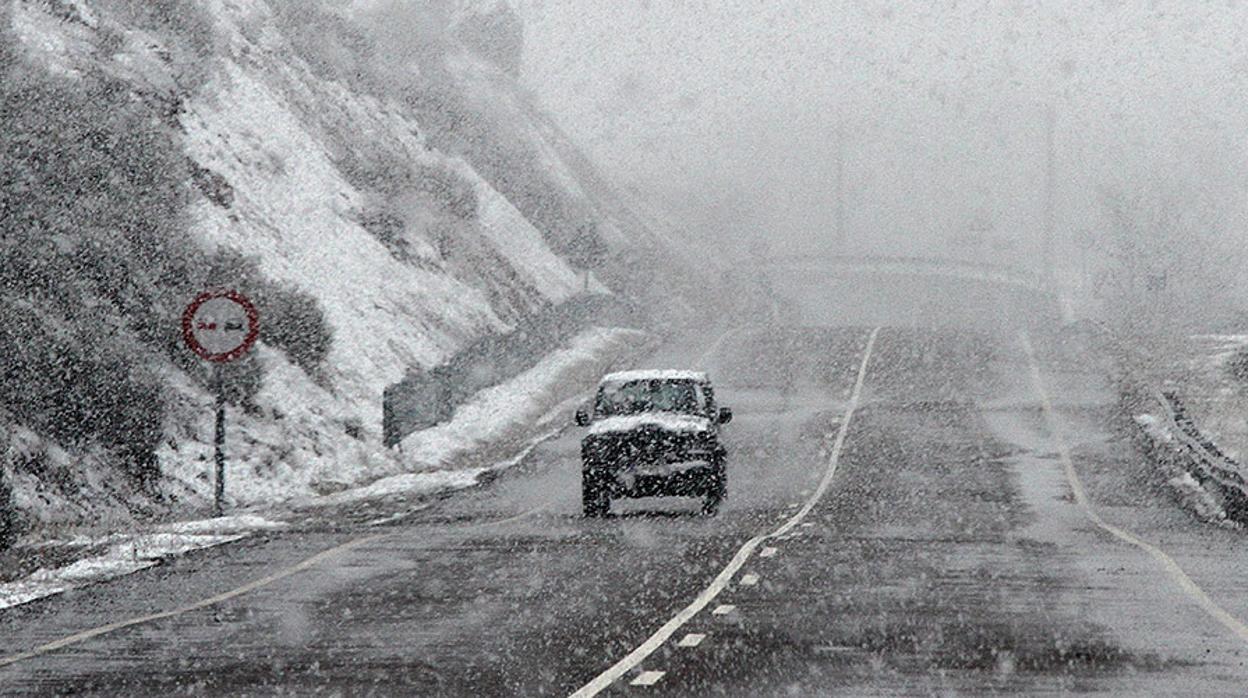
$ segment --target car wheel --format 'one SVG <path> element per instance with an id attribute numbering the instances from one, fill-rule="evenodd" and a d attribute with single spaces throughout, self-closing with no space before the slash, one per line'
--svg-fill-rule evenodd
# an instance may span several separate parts
<path id="1" fill-rule="evenodd" d="M 584 472 L 582 479 L 582 503 L 584 516 L 593 518 L 605 516 L 609 511 L 610 502 L 609 495 L 600 478 Z"/>
<path id="2" fill-rule="evenodd" d="M 703 492 L 702 511 L 704 515 L 712 516 L 717 514 L 723 501 L 726 497 L 726 480 L 722 466 L 706 485 Z"/>

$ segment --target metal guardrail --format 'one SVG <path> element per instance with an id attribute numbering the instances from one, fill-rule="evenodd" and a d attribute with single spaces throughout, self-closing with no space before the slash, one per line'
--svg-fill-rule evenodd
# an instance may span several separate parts
<path id="1" fill-rule="evenodd" d="M 1159 401 L 1172 435 L 1194 470 L 1193 475 L 1201 482 L 1213 481 L 1222 488 L 1222 494 L 1241 497 L 1243 505 L 1248 506 L 1248 481 L 1240 464 L 1222 452 L 1213 441 L 1207 438 L 1192 421 L 1180 399 L 1172 392 L 1159 392 L 1155 397 Z"/>
<path id="2" fill-rule="evenodd" d="M 582 330 L 594 324 L 636 325 L 637 313 L 628 301 L 612 295 L 580 295 L 525 318 L 510 332 L 485 336 L 465 347 L 441 365 L 432 367 L 410 367 L 402 380 L 385 388 L 383 395 L 383 444 L 390 448 L 415 431 L 432 427 L 451 418 L 455 409 L 479 391 L 507 380 L 536 365 L 540 359 Z"/>
<path id="3" fill-rule="evenodd" d="M 1203 486 L 1211 484 L 1215 485 L 1223 499 L 1224 510 L 1229 518 L 1239 521 L 1248 521 L 1248 478 L 1244 467 L 1234 459 L 1222 452 L 1216 444 L 1198 428 L 1182 401 L 1173 391 L 1164 391 L 1133 376 L 1139 383 L 1146 398 L 1156 403 L 1167 431 L 1172 437 L 1170 455 L 1179 460 L 1176 464 L 1191 475 Z M 1139 352 L 1129 347 L 1117 337 L 1111 329 L 1103 323 L 1091 323 L 1103 338 L 1107 340 L 1112 350 L 1122 356 L 1134 354 L 1139 356 Z M 1154 442 L 1154 448 L 1163 446 Z"/>

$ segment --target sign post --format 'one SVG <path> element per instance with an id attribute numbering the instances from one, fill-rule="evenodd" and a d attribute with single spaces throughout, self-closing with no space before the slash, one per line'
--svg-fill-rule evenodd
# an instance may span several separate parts
<path id="1" fill-rule="evenodd" d="M 224 446 L 225 438 L 225 400 L 224 377 L 222 365 L 218 364 L 214 368 L 214 381 L 216 390 L 214 444 L 215 449 L 214 456 L 215 469 L 214 478 L 214 516 L 219 517 L 224 514 L 225 466 Z"/>
<path id="2" fill-rule="evenodd" d="M 244 295 L 232 290 L 219 290 L 201 293 L 185 309 L 182 319 L 183 338 L 188 348 L 201 358 L 215 364 L 213 380 L 216 397 L 215 405 L 214 454 L 215 475 L 214 484 L 214 516 L 223 516 L 225 491 L 225 397 L 224 364 L 239 358 L 251 349 L 259 335 L 259 316 L 255 307 Z"/>

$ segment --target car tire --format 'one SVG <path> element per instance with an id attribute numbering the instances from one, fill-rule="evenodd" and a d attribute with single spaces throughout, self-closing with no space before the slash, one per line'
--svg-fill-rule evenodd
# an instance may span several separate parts
<path id="1" fill-rule="evenodd" d="M 609 511 L 610 504 L 609 493 L 599 477 L 583 472 L 582 481 L 582 499 L 583 515 L 588 518 L 597 518 L 605 516 Z"/>
<path id="2" fill-rule="evenodd" d="M 726 496 L 726 478 L 722 463 L 704 487 L 701 511 L 703 515 L 712 516 L 717 514 Z"/>

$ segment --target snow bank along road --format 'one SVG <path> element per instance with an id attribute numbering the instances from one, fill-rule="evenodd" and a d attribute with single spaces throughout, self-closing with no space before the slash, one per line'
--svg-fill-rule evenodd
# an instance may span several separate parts
<path id="1" fill-rule="evenodd" d="M 728 427 L 730 498 L 717 519 L 699 517 L 695 501 L 655 500 L 615 503 L 612 518 L 586 521 L 579 516 L 578 430 L 552 440 L 490 485 L 444 499 L 348 506 L 300 526 L 199 553 L 105 584 L 0 612 L 0 656 L 17 658 L 0 669 L 0 692 L 115 694 L 327 692 L 420 695 L 786 695 L 1078 691 L 1130 694 L 1242 694 L 1248 645 L 1233 624 L 1248 618 L 1248 595 L 1240 594 L 1244 533 L 1208 527 L 1188 518 L 1110 427 L 1113 397 L 1103 385 L 1101 360 L 1076 337 L 1032 331 L 1026 342 L 1013 327 L 898 327 L 882 321 L 848 327 L 747 328 L 731 333 L 709 355 L 699 342 L 666 346 L 650 363 L 680 365 L 704 361 L 738 418 Z"/>

